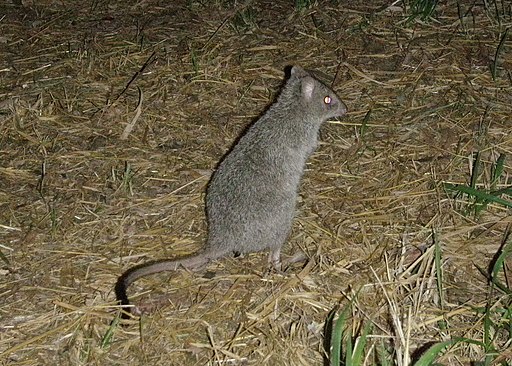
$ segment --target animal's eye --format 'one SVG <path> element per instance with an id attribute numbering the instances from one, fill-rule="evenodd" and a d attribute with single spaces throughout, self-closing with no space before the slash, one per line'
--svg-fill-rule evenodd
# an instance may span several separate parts
<path id="1" fill-rule="evenodd" d="M 324 103 L 328 105 L 331 104 L 332 100 L 332 98 L 331 97 L 327 95 L 327 96 L 324 97 Z"/>

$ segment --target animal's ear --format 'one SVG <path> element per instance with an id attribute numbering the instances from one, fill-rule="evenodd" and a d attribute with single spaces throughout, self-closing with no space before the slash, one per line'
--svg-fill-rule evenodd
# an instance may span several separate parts
<path id="1" fill-rule="evenodd" d="M 291 76 L 296 77 L 304 77 L 309 75 L 302 67 L 298 66 L 293 66 L 291 70 Z"/>
<path id="2" fill-rule="evenodd" d="M 301 81 L 301 90 L 303 98 L 309 101 L 310 100 L 312 99 L 313 94 L 315 87 L 315 81 L 312 77 L 308 76 L 304 77 Z"/>

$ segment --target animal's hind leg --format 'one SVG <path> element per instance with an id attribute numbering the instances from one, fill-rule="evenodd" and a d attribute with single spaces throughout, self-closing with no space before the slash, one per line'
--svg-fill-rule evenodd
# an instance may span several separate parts
<path id="1" fill-rule="evenodd" d="M 281 261 L 280 256 L 281 248 L 279 247 L 280 248 L 275 248 L 271 249 L 269 256 L 269 262 L 276 270 L 280 271 L 281 269 Z"/>
<path id="2" fill-rule="evenodd" d="M 299 262 L 303 262 L 307 261 L 307 257 L 303 251 L 298 251 L 290 257 L 286 258 L 281 261 L 280 249 L 275 249 L 270 251 L 269 258 L 269 262 L 275 270 L 280 271 L 284 270 L 288 266 L 295 263 Z"/>
<path id="3" fill-rule="evenodd" d="M 296 251 L 291 257 L 286 258 L 283 260 L 281 265 L 284 267 L 286 267 L 292 264 L 299 262 L 306 262 L 308 258 L 304 252 L 300 250 Z"/>

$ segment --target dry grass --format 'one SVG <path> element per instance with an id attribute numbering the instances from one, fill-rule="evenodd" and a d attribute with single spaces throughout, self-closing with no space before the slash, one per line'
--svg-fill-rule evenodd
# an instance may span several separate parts
<path id="1" fill-rule="evenodd" d="M 478 217 L 467 214 L 467 198 L 455 200 L 444 191 L 440 182 L 469 183 L 474 152 L 481 151 L 484 166 L 479 183 L 488 185 L 490 167 L 500 153 L 512 155 L 512 54 L 510 37 L 493 63 L 502 32 L 512 24 L 512 10 L 505 0 L 488 7 L 466 0 L 456 4 L 437 6 L 434 22 L 408 21 L 401 2 L 391 6 L 321 2 L 299 12 L 293 8 L 293 1 L 249 1 L 233 11 L 235 2 L 218 0 L 205 6 L 198 1 L 93 2 L 13 0 L 0 7 L 0 250 L 5 260 L 0 259 L 0 363 L 11 365 L 71 364 L 230 365 L 315 365 L 324 363 L 323 326 L 330 310 L 359 290 L 353 320 L 372 320 L 376 342 L 381 339 L 396 352 L 395 362 L 405 364 L 429 344 L 459 335 L 481 340 L 483 318 L 473 309 L 503 298 L 489 291 L 487 280 L 476 267 L 488 268 L 512 220 L 509 209 L 492 204 Z M 165 297 L 170 304 L 126 326 L 109 326 L 116 312 L 112 285 L 124 270 L 143 261 L 194 252 L 205 238 L 203 191 L 212 169 L 246 125 L 270 103 L 282 80 L 285 65 L 300 64 L 334 77 L 333 85 L 349 106 L 350 114 L 340 123 L 327 124 L 322 130 L 322 144 L 310 161 L 303 183 L 296 222 L 285 252 L 296 246 L 308 253 L 309 262 L 280 273 L 267 272 L 265 253 L 213 263 L 204 272 L 156 276 L 138 282 L 130 291 L 135 301 Z M 455 365 L 483 359 L 483 350 L 466 343 L 449 350 L 441 360 Z M 434 232 L 442 250 L 444 301 L 440 301 L 433 256 Z M 499 187 L 510 185 L 512 168 L 508 159 Z M 494 81 L 489 67 L 497 64 Z M 506 339 L 495 346 L 507 349 Z"/>

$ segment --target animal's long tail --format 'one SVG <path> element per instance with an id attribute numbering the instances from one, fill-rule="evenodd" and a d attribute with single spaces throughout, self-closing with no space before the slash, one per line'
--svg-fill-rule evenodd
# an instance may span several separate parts
<path id="1" fill-rule="evenodd" d="M 166 260 L 144 263 L 130 268 L 119 277 L 115 286 L 115 292 L 118 303 L 124 307 L 130 304 L 127 293 L 128 287 L 135 281 L 142 277 L 153 274 L 166 271 L 175 271 L 181 267 L 192 270 L 196 269 L 206 264 L 213 258 L 203 251 L 202 253 L 174 260 Z M 125 313 L 122 317 L 126 317 Z M 130 311 L 125 308 L 125 310 Z"/>

